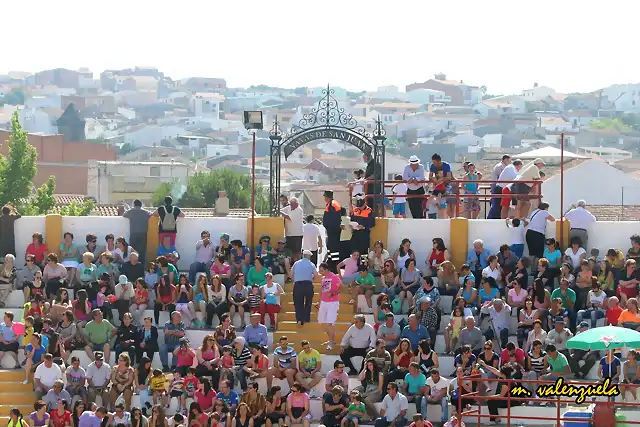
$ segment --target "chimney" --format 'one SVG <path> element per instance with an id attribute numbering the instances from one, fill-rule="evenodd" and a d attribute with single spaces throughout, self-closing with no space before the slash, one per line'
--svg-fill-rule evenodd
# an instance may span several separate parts
<path id="1" fill-rule="evenodd" d="M 322 151 L 318 148 L 312 148 L 311 150 L 311 154 L 312 160 L 320 159 Z"/>
<path id="2" fill-rule="evenodd" d="M 218 191 L 218 198 L 215 203 L 216 215 L 219 216 L 227 216 L 230 210 L 229 205 L 229 200 L 226 191 Z"/>
<path id="3" fill-rule="evenodd" d="M 538 83 L 534 83 L 533 86 L 535 88 L 539 87 L 538 86 Z"/>

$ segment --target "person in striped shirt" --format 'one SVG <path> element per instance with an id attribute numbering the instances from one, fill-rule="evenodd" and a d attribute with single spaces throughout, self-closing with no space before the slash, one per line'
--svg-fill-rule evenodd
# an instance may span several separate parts
<path id="1" fill-rule="evenodd" d="M 293 347 L 289 346 L 287 336 L 282 336 L 279 340 L 279 346 L 274 351 L 274 364 L 272 371 L 274 377 L 280 379 L 286 379 L 290 387 L 292 386 L 295 381 L 295 377 L 297 373 L 297 353 Z"/>

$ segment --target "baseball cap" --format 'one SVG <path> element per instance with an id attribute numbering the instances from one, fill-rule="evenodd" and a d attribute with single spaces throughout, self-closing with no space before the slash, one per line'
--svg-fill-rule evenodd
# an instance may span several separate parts
<path id="1" fill-rule="evenodd" d="M 565 322 L 563 317 L 561 316 L 557 316 L 556 318 L 555 316 L 554 323 L 562 323 L 564 324 Z"/>
<path id="2" fill-rule="evenodd" d="M 303 255 L 310 256 L 312 256 L 312 252 L 309 250 L 304 250 L 303 253 Z"/>
<path id="3" fill-rule="evenodd" d="M 579 327 L 580 329 L 585 328 L 589 328 L 590 326 L 588 322 L 584 321 L 582 321 L 579 325 Z"/>

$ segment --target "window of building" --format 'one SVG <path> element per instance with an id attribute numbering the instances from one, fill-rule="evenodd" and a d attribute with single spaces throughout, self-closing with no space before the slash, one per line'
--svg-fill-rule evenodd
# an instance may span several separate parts
<path id="1" fill-rule="evenodd" d="M 160 166 L 151 166 L 150 169 L 150 176 L 157 177 L 161 176 L 161 173 Z"/>

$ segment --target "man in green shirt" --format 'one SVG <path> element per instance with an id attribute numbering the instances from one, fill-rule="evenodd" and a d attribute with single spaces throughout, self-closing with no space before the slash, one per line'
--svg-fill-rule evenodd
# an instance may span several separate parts
<path id="1" fill-rule="evenodd" d="M 546 380 L 556 380 L 557 378 L 570 376 L 572 373 L 567 359 L 565 355 L 557 351 L 555 345 L 548 345 L 546 349 L 548 356 L 548 367 L 541 371 L 541 379 Z"/>
<path id="2" fill-rule="evenodd" d="M 576 314 L 575 310 L 576 294 L 573 289 L 569 288 L 569 284 L 568 280 L 563 278 L 560 282 L 560 287 L 554 290 L 551 295 L 551 299 L 560 298 L 562 302 L 562 307 L 567 310 L 570 323 L 570 329 L 573 330 L 575 329 Z"/>
<path id="3" fill-rule="evenodd" d="M 373 309 L 372 301 L 372 297 L 374 293 L 376 281 L 372 274 L 368 272 L 368 267 L 365 265 L 360 265 L 358 268 L 359 273 L 358 277 L 354 280 L 352 288 L 352 298 L 357 310 L 357 299 L 359 294 L 364 294 L 369 309 Z"/>
<path id="4" fill-rule="evenodd" d="M 99 309 L 95 309 L 91 312 L 93 319 L 86 324 L 84 328 L 84 334 L 88 344 L 85 347 L 85 352 L 93 362 L 94 360 L 94 351 L 102 351 L 106 360 L 110 360 L 110 342 L 116 333 L 116 328 L 107 320 L 103 319 L 102 311 Z"/>

